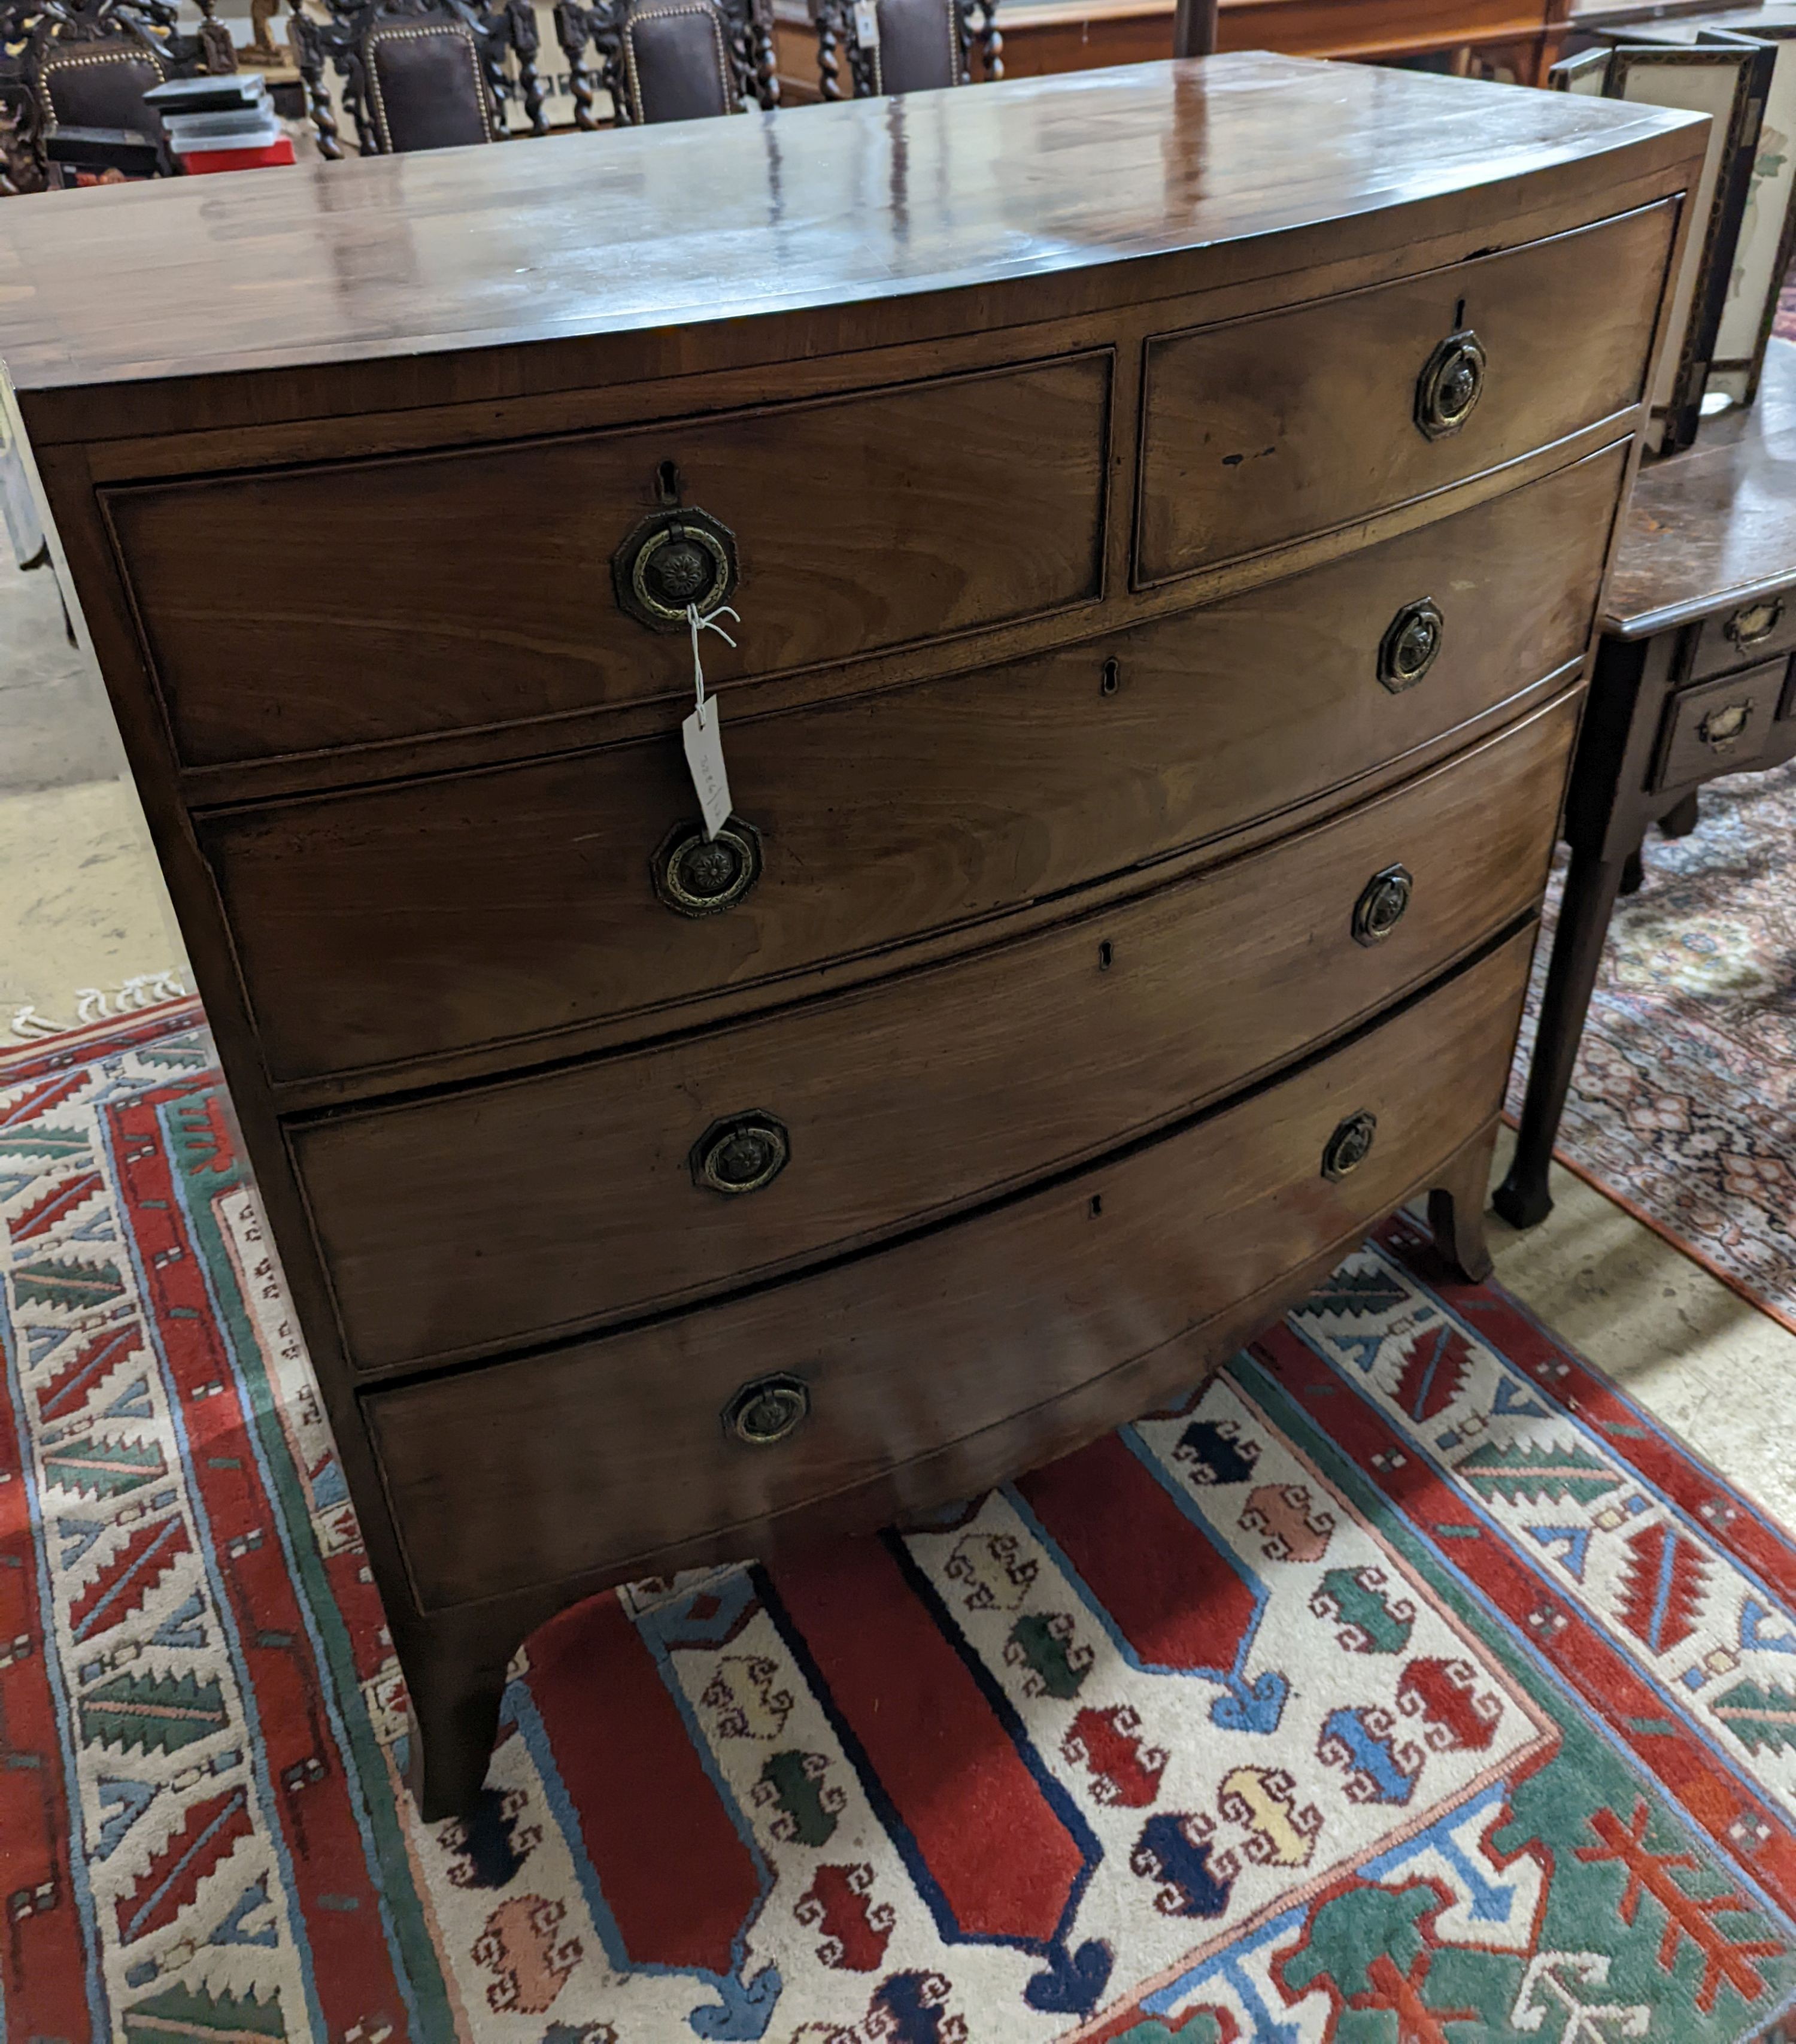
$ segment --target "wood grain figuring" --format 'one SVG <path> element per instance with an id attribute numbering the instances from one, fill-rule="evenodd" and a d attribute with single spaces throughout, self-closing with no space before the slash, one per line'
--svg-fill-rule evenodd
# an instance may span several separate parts
<path id="1" fill-rule="evenodd" d="M 1531 928 L 1426 1001 L 1310 1070 L 1190 1130 L 975 1220 L 810 1279 L 597 1343 L 366 1397 L 365 1409 L 420 1605 L 427 1610 L 572 1575 L 651 1573 L 658 1550 L 703 1526 L 752 1541 L 752 1527 L 1051 1399 L 1192 1328 L 1303 1262 L 1314 1246 L 1372 1222 L 1415 1178 L 1488 1120 L 1500 1097 L 1533 940 Z M 718 1413 L 740 1382 L 769 1370 L 792 1371 L 811 1386 L 813 1416 L 789 1444 L 748 1450 L 722 1438 Z M 1339 1183 L 1321 1175 L 1322 1147 L 1343 1117 L 1364 1110 L 1378 1116 L 1378 1135 L 1368 1159 Z"/>
<path id="2" fill-rule="evenodd" d="M 650 885 L 650 858 L 693 805 L 678 739 L 198 820 L 199 839 L 217 877 L 273 1077 L 285 1080 L 418 1058 L 652 1010 L 719 988 L 754 989 L 831 960 L 1068 890 L 1356 782 L 1433 744 L 1581 656 L 1625 451 L 1619 448 L 1436 526 L 1227 603 L 1012 666 L 782 717 L 723 718 L 733 794 L 764 840 L 765 871 L 751 894 L 726 914 L 688 920 L 669 912 Z M 1395 694 L 1376 680 L 1379 641 L 1403 602 L 1433 597 L 1446 620 L 1441 654 L 1420 686 Z"/>
<path id="3" fill-rule="evenodd" d="M 645 516 L 658 509 L 664 464 L 674 464 L 685 507 L 708 512 L 733 532 L 741 563 L 734 647 L 708 634 L 704 659 L 717 681 L 781 672 L 1075 605 L 1100 594 L 1110 359 L 1099 352 L 1070 360 L 827 402 L 455 455 L 105 493 L 180 758 L 204 766 L 678 694 L 690 708 L 693 659 L 685 634 L 653 632 L 619 610 L 609 562 Z"/>
<path id="4" fill-rule="evenodd" d="M 1627 172 L 1672 171 L 1687 159 L 1700 119 L 1568 94 L 1542 98 L 1466 80 L 1338 69 L 1250 52 L 1215 61 L 1145 64 L 1067 80 L 1034 80 L 706 124 L 551 138 L 498 152 L 439 151 L 309 167 L 219 193 L 201 181 L 87 194 L 77 214 L 49 197 L 8 209 L 0 225 L 0 344 L 34 435 L 48 441 L 483 398 L 713 366 L 739 341 L 753 360 L 1014 322 L 1041 278 L 1054 275 L 1060 315 L 1238 274 L 1269 277 L 1327 253 L 1389 247 L 1394 211 L 1412 241 L 1441 222 L 1491 215 L 1522 181 L 1540 202 L 1599 193 Z M 352 394 L 338 365 L 361 364 Z"/>
<path id="5" fill-rule="evenodd" d="M 1663 268 L 1679 259 L 1701 120 L 1614 102 L 1249 56 L 217 180 L 176 180 L 0 207 L 0 337 L 73 617 L 96 651 L 178 913 L 413 1704 L 410 1778 L 427 1820 L 476 1810 L 512 1655 L 530 1627 L 616 1577 L 777 1553 L 975 1492 L 1180 1393 L 1292 1304 L 1395 1204 L 1425 1196 L 1440 1254 L 1467 1276 L 1487 1267 L 1481 1202 L 1598 596 L 1632 463 Z M 740 562 L 739 648 L 706 638 L 737 809 L 762 849 L 759 880 L 727 913 L 691 921 L 662 905 L 650 863 L 694 809 L 677 737 L 693 686 L 686 637 L 646 629 L 611 574 L 619 540 L 671 502 L 723 522 Z M 1457 432 L 1426 441 L 1413 416 L 1422 362 L 1463 321 L 1490 350 L 1488 386 Z M 810 1418 L 783 1447 L 750 1448 L 738 1393 L 771 1371 Z M 784 1167 L 735 1194 L 752 1115 Z"/>
<path id="6" fill-rule="evenodd" d="M 294 1129 L 290 1138 L 353 1358 L 370 1366 L 433 1362 L 682 1301 L 940 1214 L 1187 1113 L 1423 982 L 1538 899 L 1579 705 L 1575 694 L 1449 765 L 1341 820 L 1197 879 L 968 961 L 632 1056 Z M 792 1160 L 771 1185 L 729 1196 L 695 1185 L 689 1157 L 713 1124 L 749 1110 L 769 1111 L 789 1129 Z M 1382 943 L 1355 940 L 1354 905 L 1374 874 L 1400 862 L 1414 879 L 1410 908 Z"/>
<path id="7" fill-rule="evenodd" d="M 1725 648 L 1725 613 L 1760 594 L 1774 594 L 1790 583 L 1796 553 L 1796 344 L 1774 336 L 1767 346 L 1760 391 L 1754 406 L 1703 421 L 1699 444 L 1675 459 L 1644 464 L 1629 506 L 1604 603 L 1603 630 L 1634 641 L 1685 624 L 1706 620 L 1703 672 L 1733 663 Z"/>
<path id="8" fill-rule="evenodd" d="M 1675 208 L 1662 205 L 1527 248 L 1473 261 L 1349 298 L 1159 340 L 1149 348 L 1142 463 L 1138 579 L 1153 582 L 1339 524 L 1496 465 L 1639 401 L 1652 325 L 1675 225 Z M 1414 423 L 1418 380 L 1438 342 L 1466 327 L 1476 332 L 1489 357 L 1483 395 L 1459 430 L 1430 440 Z"/>

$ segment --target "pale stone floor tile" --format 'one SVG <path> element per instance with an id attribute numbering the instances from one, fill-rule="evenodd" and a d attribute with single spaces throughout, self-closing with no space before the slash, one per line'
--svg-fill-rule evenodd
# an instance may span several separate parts
<path id="1" fill-rule="evenodd" d="M 1575 1175 L 1556 1165 L 1551 1177 L 1554 1210 L 1537 1228 L 1517 1231 L 1491 1212 L 1486 1216 L 1497 1278 L 1545 1324 L 1605 1371 L 1738 1486 L 1796 1530 L 1796 1337 Z M 1514 1138 L 1506 1129 L 1499 1143 L 1493 1184 L 1505 1171 Z"/>
<path id="2" fill-rule="evenodd" d="M 70 644 L 55 582 L 47 569 L 21 574 L 0 541 L 0 1047 L 15 1040 L 15 1016 L 69 1024 L 107 1013 L 127 982 L 185 970 L 184 955 L 133 790 L 123 776 L 123 756 L 102 686 L 83 655 Z M 82 1009 L 82 995 L 96 989 L 109 1006 Z"/>
<path id="3" fill-rule="evenodd" d="M 106 779 L 0 797 L 0 1046 L 13 1040 L 13 1020 L 25 1010 L 67 1026 L 81 1019 L 80 996 L 95 989 L 114 1001 L 126 981 L 183 967 L 183 953 L 158 870 L 148 851 L 132 791 L 117 781 Z"/>

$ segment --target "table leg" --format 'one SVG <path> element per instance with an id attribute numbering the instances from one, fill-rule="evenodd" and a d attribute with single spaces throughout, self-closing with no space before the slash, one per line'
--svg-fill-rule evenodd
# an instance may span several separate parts
<path id="1" fill-rule="evenodd" d="M 1696 828 L 1700 820 L 1698 791 L 1693 790 L 1659 820 L 1658 828 L 1662 836 L 1667 840 L 1675 840 L 1688 835 Z"/>
<path id="2" fill-rule="evenodd" d="M 1623 875 L 1624 859 L 1606 860 L 1575 849 L 1572 856 L 1529 1071 L 1516 1151 L 1509 1172 L 1492 1198 L 1496 1211 L 1514 1227 L 1531 1227 L 1551 1212 L 1548 1168 L 1611 914 Z"/>

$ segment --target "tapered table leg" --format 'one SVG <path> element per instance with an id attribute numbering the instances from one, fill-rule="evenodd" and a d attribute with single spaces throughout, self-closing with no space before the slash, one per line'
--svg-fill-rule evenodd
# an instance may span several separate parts
<path id="1" fill-rule="evenodd" d="M 1552 1210 L 1548 1169 L 1610 920 L 1623 876 L 1625 859 L 1605 860 L 1576 849 L 1572 856 L 1529 1071 L 1517 1147 L 1510 1170 L 1492 1199 L 1498 1214 L 1518 1228 L 1536 1225 Z"/>

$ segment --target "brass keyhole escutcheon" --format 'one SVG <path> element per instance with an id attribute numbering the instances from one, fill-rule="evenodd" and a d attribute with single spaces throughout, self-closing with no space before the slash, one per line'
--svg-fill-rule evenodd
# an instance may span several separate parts
<path id="1" fill-rule="evenodd" d="M 1321 1175 L 1334 1182 L 1344 1178 L 1364 1161 L 1373 1146 L 1377 1124 L 1376 1115 L 1368 1111 L 1360 1111 L 1344 1120 L 1332 1133 L 1324 1149 Z"/>
<path id="2" fill-rule="evenodd" d="M 1483 346 L 1472 330 L 1462 329 L 1449 336 L 1433 349 L 1418 380 L 1414 415 L 1418 428 L 1430 439 L 1440 439 L 1456 432 L 1467 421 L 1482 396 L 1487 360 Z"/>
<path id="3" fill-rule="evenodd" d="M 712 1124 L 695 1145 L 688 1161 L 696 1184 L 704 1188 L 730 1196 L 741 1196 L 762 1189 L 776 1178 L 790 1160 L 790 1134 L 777 1116 L 759 1110 L 727 1117 Z"/>
<path id="4" fill-rule="evenodd" d="M 785 1373 L 749 1381 L 734 1394 L 721 1415 L 726 1432 L 746 1446 L 771 1447 L 791 1436 L 804 1423 L 810 1409 L 810 1390 L 801 1380 Z"/>
<path id="5" fill-rule="evenodd" d="M 689 605 L 706 617 L 729 599 L 738 583 L 738 563 L 734 536 L 721 522 L 700 509 L 676 508 L 658 512 L 639 523 L 613 555 L 612 567 L 615 594 L 621 609 L 653 630 L 671 632 L 687 628 Z"/>
<path id="6" fill-rule="evenodd" d="M 754 827 L 732 816 L 713 839 L 707 840 L 702 825 L 694 820 L 675 827 L 655 855 L 650 868 L 656 893 L 665 905 L 679 915 L 695 918 L 725 912 L 743 900 L 758 880 L 763 866 L 760 837 Z"/>
<path id="7" fill-rule="evenodd" d="M 1403 693 L 1423 680 L 1439 655 L 1444 636 L 1444 616 L 1438 605 L 1431 598 L 1422 598 L 1406 605 L 1395 614 L 1381 640 L 1377 664 L 1378 680 L 1392 693 Z"/>
<path id="8" fill-rule="evenodd" d="M 1750 719 L 1754 704 L 1750 698 L 1712 709 L 1705 717 L 1698 727 L 1698 735 L 1704 742 L 1719 751 L 1728 749 L 1744 733 Z"/>
<path id="9" fill-rule="evenodd" d="M 1785 606 L 1783 598 L 1745 605 L 1729 616 L 1723 628 L 1725 636 L 1737 648 L 1746 649 L 1771 637 L 1783 620 Z"/>
<path id="10" fill-rule="evenodd" d="M 1413 874 L 1401 863 L 1395 863 L 1374 874 L 1364 887 L 1354 905 L 1351 931 L 1355 941 L 1364 947 L 1374 947 L 1388 937 L 1407 910 L 1414 885 Z"/>

